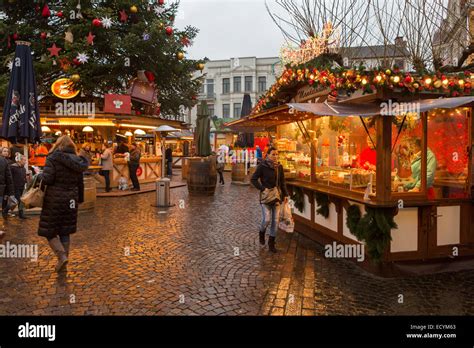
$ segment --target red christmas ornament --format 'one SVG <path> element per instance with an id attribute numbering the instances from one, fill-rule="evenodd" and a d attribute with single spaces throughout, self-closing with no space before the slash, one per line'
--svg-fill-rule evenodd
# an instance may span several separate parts
<path id="1" fill-rule="evenodd" d="M 166 26 L 166 33 L 169 37 L 170 36 L 173 34 L 173 28 L 168 26 L 167 28 Z"/>
<path id="2" fill-rule="evenodd" d="M 13 40 L 15 40 L 15 41 L 19 39 L 19 34 L 18 33 L 14 33 L 12 36 Z"/>
<path id="3" fill-rule="evenodd" d="M 51 14 L 51 13 L 47 4 L 45 4 L 42 11 L 42 17 L 46 18 L 50 16 Z"/>
<path id="4" fill-rule="evenodd" d="M 181 43 L 185 46 L 188 47 L 190 44 L 190 40 L 185 36 L 181 39 Z"/>
<path id="5" fill-rule="evenodd" d="M 93 45 L 93 41 L 95 37 L 96 36 L 91 33 L 93 32 L 89 32 L 88 36 L 87 37 L 87 41 L 89 45 Z"/>
<path id="6" fill-rule="evenodd" d="M 158 4 L 161 5 L 162 5 L 166 2 L 163 0 L 158 0 Z"/>
<path id="7" fill-rule="evenodd" d="M 47 33 L 46 32 L 42 32 L 40 35 L 40 37 L 43 41 L 44 40 L 47 38 Z"/>
<path id="8" fill-rule="evenodd" d="M 35 11 L 38 12 L 40 11 L 40 6 L 38 5 L 35 6 Z"/>
<path id="9" fill-rule="evenodd" d="M 407 85 L 408 84 L 412 82 L 412 77 L 410 76 L 406 76 L 404 81 Z"/>
<path id="10" fill-rule="evenodd" d="M 336 85 L 335 84 L 331 84 L 330 87 L 331 90 L 335 90 L 336 89 Z"/>
<path id="11" fill-rule="evenodd" d="M 92 25 L 96 27 L 101 27 L 102 25 L 102 23 L 100 19 L 96 18 L 94 20 L 93 18 Z"/>
<path id="12" fill-rule="evenodd" d="M 62 17 L 64 16 L 62 11 L 58 11 L 60 12 L 57 12 L 56 16 L 60 18 L 64 18 Z"/>
<path id="13" fill-rule="evenodd" d="M 144 73 L 146 77 L 149 82 L 154 82 L 155 80 L 155 76 L 152 72 L 148 71 L 144 71 L 146 72 Z"/>
<path id="14" fill-rule="evenodd" d="M 76 58 L 73 59 L 73 64 L 77 66 L 81 65 L 80 61 Z"/>
<path id="15" fill-rule="evenodd" d="M 125 10 L 121 10 L 120 12 L 119 10 L 120 16 L 120 21 L 125 22 L 127 21 L 128 17 L 128 16 Z"/>

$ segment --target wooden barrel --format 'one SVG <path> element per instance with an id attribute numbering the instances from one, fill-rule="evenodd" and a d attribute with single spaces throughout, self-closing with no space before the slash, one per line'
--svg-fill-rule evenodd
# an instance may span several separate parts
<path id="1" fill-rule="evenodd" d="M 94 209 L 96 201 L 96 183 L 94 177 L 91 175 L 85 175 L 84 178 L 84 201 L 83 203 L 79 205 L 79 209 L 82 210 Z"/>
<path id="2" fill-rule="evenodd" d="M 182 160 L 182 180 L 186 180 L 188 176 L 189 170 L 189 158 L 183 157 Z"/>
<path id="3" fill-rule="evenodd" d="M 233 182 L 244 182 L 246 181 L 245 168 L 245 163 L 235 163 L 232 167 L 232 172 L 231 177 Z"/>
<path id="4" fill-rule="evenodd" d="M 210 157 L 197 158 L 199 157 L 192 158 L 188 158 L 189 164 L 189 168 L 188 172 L 187 181 L 188 191 L 190 195 L 214 195 L 216 185 L 217 181 L 216 160 L 216 156 L 208 156 Z"/>

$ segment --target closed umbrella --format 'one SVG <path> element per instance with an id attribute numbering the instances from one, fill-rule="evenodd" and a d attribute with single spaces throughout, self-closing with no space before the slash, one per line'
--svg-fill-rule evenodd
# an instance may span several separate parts
<path id="1" fill-rule="evenodd" d="M 33 143 L 40 140 L 42 134 L 40 120 L 36 82 L 30 46 L 29 42 L 17 41 L 15 56 L 12 66 L 12 70 L 3 111 L 2 128 L 0 132 L 1 137 L 13 143 Z M 25 152 L 26 156 L 28 152 L 26 148 Z"/>
<path id="2" fill-rule="evenodd" d="M 206 101 L 202 101 L 200 105 L 198 105 L 197 113 L 196 130 L 196 152 L 198 156 L 203 157 L 209 156 L 211 154 L 210 135 L 210 123 L 209 110 Z"/>
<path id="3" fill-rule="evenodd" d="M 238 139 L 236 143 L 236 146 L 244 148 L 253 148 L 254 146 L 254 134 L 252 133 L 240 133 L 238 137 Z M 242 106 L 241 111 L 241 118 L 245 117 L 251 114 L 252 106 L 251 98 L 249 94 L 245 94 L 243 98 Z"/>

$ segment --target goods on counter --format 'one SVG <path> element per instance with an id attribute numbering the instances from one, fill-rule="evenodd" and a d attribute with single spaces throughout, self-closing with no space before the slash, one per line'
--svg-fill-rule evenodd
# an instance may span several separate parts
<path id="1" fill-rule="evenodd" d="M 288 139 L 282 138 L 282 139 L 277 140 L 275 145 L 278 151 L 291 151 L 296 152 L 296 141 L 293 141 Z"/>
<path id="2" fill-rule="evenodd" d="M 375 172 L 373 171 L 361 169 L 353 169 L 352 171 L 351 169 L 352 181 L 352 186 L 354 187 L 358 187 L 363 186 L 363 187 L 367 186 L 370 181 L 372 175 L 372 179 L 374 179 Z"/>

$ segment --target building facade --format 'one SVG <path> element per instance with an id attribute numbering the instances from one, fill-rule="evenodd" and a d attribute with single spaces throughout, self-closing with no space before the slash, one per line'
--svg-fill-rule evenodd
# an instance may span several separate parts
<path id="1" fill-rule="evenodd" d="M 282 71 L 280 60 L 278 57 L 261 58 L 253 57 L 241 57 L 224 60 L 217 60 L 207 62 L 203 71 L 198 73 L 196 77 L 202 76 L 203 80 L 203 84 L 198 98 L 199 102 L 206 99 L 211 115 L 220 118 L 239 118 L 241 113 L 241 107 L 244 95 L 247 93 L 251 96 L 252 104 L 273 85 Z M 195 127 L 197 114 L 197 106 L 189 111 L 189 122 Z"/>

